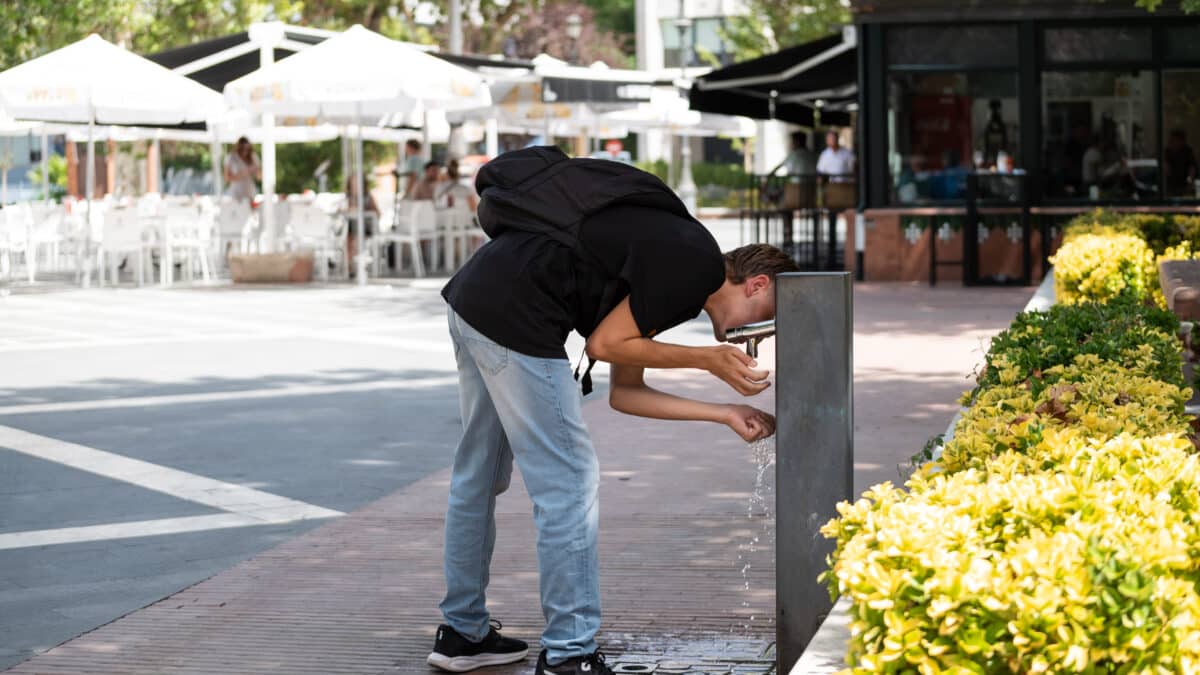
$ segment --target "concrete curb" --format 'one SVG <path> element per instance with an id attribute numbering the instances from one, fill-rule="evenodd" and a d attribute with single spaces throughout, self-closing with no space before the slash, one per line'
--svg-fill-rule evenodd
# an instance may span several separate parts
<path id="1" fill-rule="evenodd" d="M 846 646 L 850 639 L 849 618 L 850 603 L 847 597 L 842 597 L 837 602 L 791 671 L 789 675 L 833 675 L 848 667 L 845 660 Z M 1055 303 L 1055 295 L 1053 273 L 1051 268 L 1022 311 L 1046 311 Z M 960 408 L 951 420 L 943 437 L 943 444 L 953 438 L 953 431 L 965 409 Z M 940 457 L 942 448 L 940 444 L 934 451 L 934 459 Z"/>

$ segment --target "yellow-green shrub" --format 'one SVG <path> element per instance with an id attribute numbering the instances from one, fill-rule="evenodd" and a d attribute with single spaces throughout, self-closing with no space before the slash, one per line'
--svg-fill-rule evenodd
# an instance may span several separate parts
<path id="1" fill-rule="evenodd" d="M 850 673 L 1200 673 L 1200 465 L 1184 406 L 1192 391 L 1182 386 L 1177 319 L 1144 303 L 1158 294 L 1156 258 L 1193 256 L 1189 228 L 1200 234 L 1200 220 L 1122 219 L 1102 212 L 1075 223 L 1055 259 L 1056 288 L 1061 305 L 1045 313 L 1022 313 L 993 343 L 976 389 L 964 395 L 966 409 L 940 459 L 912 475 L 903 491 L 888 483 L 876 486 L 853 504 L 843 503 L 822 532 L 837 543 L 824 579 L 833 595 L 851 598 Z M 1149 232 L 1156 244 L 1141 240 Z"/>
<path id="2" fill-rule="evenodd" d="M 1158 283 L 1153 252 L 1140 237 L 1132 234 L 1115 233 L 1111 234 L 1082 234 L 1065 241 L 1050 260 L 1054 265 L 1055 288 L 1058 302 L 1069 304 L 1087 301 L 1104 301 L 1125 297 L 1144 300 Z"/>
<path id="3" fill-rule="evenodd" d="M 1104 440 L 1124 432 L 1144 436 L 1167 434 L 1184 435 L 1190 428 L 1183 408 L 1192 395 L 1190 390 L 1146 376 L 1145 363 L 1139 368 L 1138 355 L 1131 355 L 1131 368 L 1088 354 L 1081 354 L 1068 366 L 1054 366 L 1029 378 L 1000 357 L 993 362 L 1000 371 L 1000 384 L 981 391 L 956 425 L 951 439 L 945 445 L 937 469 L 954 472 L 970 467 L 983 468 L 996 455 L 1010 450 L 1023 451 L 1040 440 L 1043 429 L 1073 427 L 1089 438 Z M 1153 358 L 1148 347 L 1140 357 Z"/>
<path id="4" fill-rule="evenodd" d="M 1188 441 L 1172 435 L 1146 439 L 1124 434 L 1100 444 L 1076 430 L 1051 430 L 1025 454 L 1006 452 L 995 457 L 985 469 L 913 477 L 908 494 L 887 483 L 874 487 L 855 503 L 838 505 L 841 516 L 825 526 L 822 533 L 838 541 L 828 578 L 834 592 L 852 599 L 850 658 L 853 673 L 1200 673 L 1200 463 Z"/>

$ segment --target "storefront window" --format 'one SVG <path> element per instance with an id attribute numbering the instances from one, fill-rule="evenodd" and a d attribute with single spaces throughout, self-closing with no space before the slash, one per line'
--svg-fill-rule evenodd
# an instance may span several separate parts
<path id="1" fill-rule="evenodd" d="M 1194 198 L 1200 195 L 1197 183 L 1200 173 L 1197 168 L 1197 158 L 1194 145 L 1200 137 L 1200 70 L 1163 71 L 1163 129 L 1164 133 L 1163 168 L 1164 197 L 1173 198 Z"/>
<path id="2" fill-rule="evenodd" d="M 960 200 L 964 197 L 967 173 L 974 170 L 1009 172 L 1020 168 L 1019 145 L 1017 78 L 1015 73 L 893 73 L 889 81 L 889 169 L 892 203 L 911 203 Z"/>
<path id="3" fill-rule="evenodd" d="M 1168 59 L 1178 61 L 1200 61 L 1200 27 L 1192 25 L 1172 27 L 1166 30 L 1167 44 L 1166 54 Z"/>
<path id="4" fill-rule="evenodd" d="M 1044 192 L 1047 198 L 1099 200 L 1152 199 L 1158 197 L 1160 176 L 1157 158 L 1158 144 L 1155 119 L 1155 76 L 1151 70 L 1134 71 L 1043 72 L 1043 144 Z"/>

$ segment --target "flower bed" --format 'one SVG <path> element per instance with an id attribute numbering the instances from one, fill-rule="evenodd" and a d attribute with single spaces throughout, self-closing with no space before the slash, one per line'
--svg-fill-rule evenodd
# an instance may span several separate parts
<path id="1" fill-rule="evenodd" d="M 1019 315 L 1010 328 L 994 338 L 976 388 L 964 395 L 965 410 L 940 458 L 917 471 L 902 490 L 888 482 L 874 487 L 853 504 L 843 503 L 822 532 L 837 543 L 824 579 L 833 595 L 850 599 L 849 673 L 875 673 L 1200 672 L 1200 462 L 1191 439 L 1191 418 L 1183 411 L 1192 391 L 1184 386 L 1177 321 L 1169 313 L 1145 304 L 1155 283 L 1130 281 L 1131 268 L 1110 260 L 1132 260 L 1139 265 L 1156 252 L 1128 223 L 1096 223 L 1094 218 L 1071 233 L 1056 259 L 1055 279 L 1066 265 L 1069 303 Z M 1092 248 L 1116 252 L 1103 260 Z"/>

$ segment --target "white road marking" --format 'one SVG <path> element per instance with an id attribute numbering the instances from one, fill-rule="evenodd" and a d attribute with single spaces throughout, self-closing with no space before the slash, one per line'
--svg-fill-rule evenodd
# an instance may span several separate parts
<path id="1" fill-rule="evenodd" d="M 0 446 L 28 455 L 163 493 L 173 497 L 256 518 L 263 522 L 284 522 L 301 518 L 317 518 L 339 516 L 341 512 L 311 505 L 239 485 L 209 478 L 105 451 L 47 437 L 6 426 L 0 426 Z"/>
<path id="2" fill-rule="evenodd" d="M 245 515 L 233 513 L 222 513 L 209 515 L 116 523 L 91 526 L 26 531 L 0 534 L 0 550 L 35 547 L 41 546 L 153 536 L 262 525 L 261 521 Z"/>
<path id="3" fill-rule="evenodd" d="M 425 388 L 457 384 L 457 376 L 382 380 L 341 384 L 300 385 L 248 390 L 136 397 L 0 406 L 0 416 L 22 414 L 65 412 L 204 403 L 265 399 L 296 396 L 305 396 L 415 388 Z"/>
<path id="4" fill-rule="evenodd" d="M 238 485 L 5 426 L 0 426 L 0 447 L 165 494 L 180 499 L 222 510 L 224 514 L 120 523 L 81 527 L 8 533 L 0 535 L 0 549 L 175 533 L 244 526 L 287 523 L 302 520 L 338 517 L 345 514 L 337 511 Z"/>

